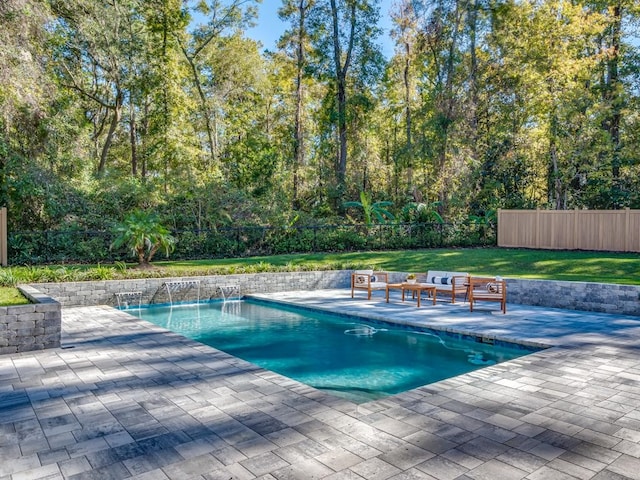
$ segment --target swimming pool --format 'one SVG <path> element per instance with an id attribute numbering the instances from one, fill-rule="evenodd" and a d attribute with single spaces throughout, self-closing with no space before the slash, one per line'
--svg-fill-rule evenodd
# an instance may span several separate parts
<path id="1" fill-rule="evenodd" d="M 406 328 L 400 325 L 290 307 L 257 300 L 236 300 L 224 302 L 219 301 L 187 305 L 155 306 L 127 310 L 141 318 L 260 366 L 311 386 L 359 403 L 381 398 L 528 354 L 540 349 L 504 343 L 492 345 L 425 329 Z"/>

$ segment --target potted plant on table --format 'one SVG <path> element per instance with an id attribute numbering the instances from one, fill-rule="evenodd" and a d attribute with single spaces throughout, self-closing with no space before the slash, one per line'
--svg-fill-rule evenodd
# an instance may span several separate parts
<path id="1" fill-rule="evenodd" d="M 406 278 L 406 282 L 410 284 L 412 284 L 416 283 L 416 275 L 412 273 L 409 273 Z"/>

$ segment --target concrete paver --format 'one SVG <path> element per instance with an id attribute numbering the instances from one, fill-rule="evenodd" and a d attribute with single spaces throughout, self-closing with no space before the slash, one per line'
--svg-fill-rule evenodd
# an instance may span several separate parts
<path id="1" fill-rule="evenodd" d="M 402 303 L 394 296 L 388 304 L 380 291 L 369 301 L 342 289 L 307 292 L 286 292 L 256 297 L 342 313 L 492 338 L 547 345 L 553 348 L 377 401 L 358 405 L 316 390 L 108 307 L 67 308 L 63 312 L 63 348 L 0 356 L 0 480 L 53 478 L 76 479 L 310 479 L 575 479 L 640 479 L 640 318 L 509 304 L 506 316 L 487 303 L 470 314 L 466 303 L 415 306 L 411 301 Z"/>

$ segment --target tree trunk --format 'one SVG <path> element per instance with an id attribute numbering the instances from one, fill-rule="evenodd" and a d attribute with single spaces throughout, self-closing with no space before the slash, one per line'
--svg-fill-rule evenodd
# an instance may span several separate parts
<path id="1" fill-rule="evenodd" d="M 202 87 L 199 76 L 199 72 L 193 58 L 189 56 L 185 48 L 181 44 L 182 51 L 190 66 L 195 84 L 199 95 L 201 111 L 205 121 L 205 126 L 209 145 L 211 166 L 214 165 L 217 153 L 217 146 L 214 137 L 211 121 L 211 111 L 208 105 L 207 99 Z"/>
<path id="2" fill-rule="evenodd" d="M 344 189 L 346 178 L 347 156 L 347 136 L 346 113 L 346 87 L 344 78 L 341 74 L 337 79 L 337 84 L 338 90 L 337 94 L 338 110 L 338 131 L 339 147 L 337 167 L 337 178 L 340 191 L 344 191 Z"/>
<path id="3" fill-rule="evenodd" d="M 147 136 L 149 131 L 149 102 L 147 98 L 145 98 L 144 107 L 144 115 L 143 120 L 141 125 L 142 131 L 142 150 L 143 150 L 141 170 L 141 178 L 144 179 L 147 177 L 148 168 L 147 159 L 148 153 L 148 149 L 146 143 Z"/>
<path id="4" fill-rule="evenodd" d="M 438 164 L 439 170 L 442 180 L 438 195 L 440 203 L 438 209 L 438 213 L 443 214 L 446 209 L 447 203 L 447 193 L 449 188 L 448 173 L 446 168 L 450 127 L 454 119 L 455 101 L 453 92 L 455 69 L 455 62 L 458 36 L 461 20 L 461 11 L 458 0 L 455 4 L 454 17 L 455 21 L 452 27 L 452 34 L 448 50 L 445 72 L 446 78 L 444 86 L 444 90 L 441 97 L 441 110 L 442 122 L 441 147 L 438 158 Z"/>
<path id="5" fill-rule="evenodd" d="M 478 160 L 478 140 L 479 136 L 478 129 L 478 107 L 479 103 L 478 86 L 478 66 L 476 50 L 477 12 L 478 14 L 478 0 L 471 0 L 470 5 L 470 11 L 468 12 L 469 34 L 470 68 L 471 110 L 470 114 L 472 149 L 474 160 Z"/>
<path id="6" fill-rule="evenodd" d="M 113 113 L 109 129 L 100 156 L 100 162 L 98 168 L 98 173 L 99 175 L 103 174 L 106 167 L 107 158 L 110 147 L 113 141 L 114 135 L 122 115 L 123 95 L 122 91 L 118 90 L 116 94 L 115 103 L 111 109 Z"/>
<path id="7" fill-rule="evenodd" d="M 621 144 L 620 133 L 622 99 L 620 98 L 619 71 L 621 36 L 622 10 L 621 2 L 617 1 L 613 8 L 613 16 L 611 38 L 610 55 L 607 64 L 607 83 L 606 90 L 611 111 L 607 124 L 612 150 L 611 168 L 612 178 L 612 194 L 613 208 L 622 208 L 622 203 L 620 181 L 620 170 L 621 166 L 620 153 Z"/>
<path id="8" fill-rule="evenodd" d="M 131 172 L 133 176 L 137 176 L 138 165 L 137 142 L 137 130 L 135 108 L 134 103 L 132 99 L 130 99 L 130 137 L 131 159 Z"/>
<path id="9" fill-rule="evenodd" d="M 550 193 L 550 200 L 555 210 L 566 210 L 566 205 L 564 198 L 562 184 L 561 173 L 559 167 L 557 148 L 554 135 L 552 134 L 549 140 L 549 148 L 550 170 L 549 176 L 550 183 L 549 187 Z"/>
<path id="10" fill-rule="evenodd" d="M 347 165 L 347 149 L 348 145 L 347 134 L 347 99 L 346 86 L 347 73 L 349 69 L 354 42 L 354 34 L 356 23 L 356 5 L 354 1 L 351 5 L 350 12 L 350 28 L 348 44 L 343 65 L 340 41 L 338 11 L 336 0 L 330 0 L 331 7 L 333 30 L 333 39 L 337 106 L 338 120 L 338 131 L 339 147 L 337 159 L 336 171 L 337 187 L 339 196 L 343 196 L 345 189 L 345 185 Z"/>
<path id="11" fill-rule="evenodd" d="M 293 179 L 293 209 L 299 209 L 299 168 L 305 163 L 304 134 L 303 116 L 304 110 L 303 71 L 305 63 L 304 47 L 306 28 L 305 24 L 307 5 L 305 5 L 305 0 L 300 0 L 298 5 L 299 13 L 299 17 L 297 46 L 296 97 L 295 129 L 294 152 Z"/>
<path id="12" fill-rule="evenodd" d="M 413 160 L 412 129 L 411 104 L 411 80 L 410 76 L 411 62 L 411 46 L 408 40 L 404 42 L 405 52 L 405 60 L 403 73 L 405 100 L 405 112 L 406 134 L 406 149 L 408 157 L 407 164 L 407 186 L 409 192 L 413 189 Z"/>

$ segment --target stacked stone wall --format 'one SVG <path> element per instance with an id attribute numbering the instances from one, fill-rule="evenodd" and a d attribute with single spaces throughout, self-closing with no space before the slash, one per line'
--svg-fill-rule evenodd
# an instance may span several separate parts
<path id="1" fill-rule="evenodd" d="M 640 316 L 640 286 L 634 285 L 606 284 L 584 282 L 550 281 L 515 279 L 507 279 L 507 302 L 510 303 L 584 311 L 588 311 Z"/>
<path id="2" fill-rule="evenodd" d="M 6 354 L 60 347 L 61 338 L 61 304 L 31 287 L 20 287 L 23 293 L 32 303 L 25 305 L 10 306 L 0 307 L 0 354 Z"/>
<path id="3" fill-rule="evenodd" d="M 187 277 L 136 279 L 130 280 L 32 284 L 34 288 L 54 298 L 64 306 L 76 306 L 103 305 L 118 306 L 118 294 L 141 292 L 140 303 L 145 304 L 169 303 L 171 293 L 171 301 L 176 302 L 193 301 L 197 299 L 204 300 L 257 293 L 265 293 L 296 290 L 312 290 L 336 288 L 348 288 L 350 284 L 350 271 L 316 271 L 310 272 L 259 273 L 255 274 L 220 275 Z M 190 285 L 169 292 L 168 284 L 176 282 L 183 282 Z M 199 288 L 191 283 L 195 280 L 199 280 Z M 136 297 L 129 297 L 133 302 Z"/>
<path id="4" fill-rule="evenodd" d="M 166 287 L 167 282 L 200 280 L 200 300 L 223 298 L 221 287 L 237 286 L 241 295 L 282 291 L 350 288 L 350 271 L 336 271 L 267 273 L 168 278 L 46 284 L 34 284 L 33 287 L 54 298 L 64 306 L 101 305 L 118 306 L 117 292 L 141 292 L 140 303 L 145 304 L 169 303 L 169 293 Z M 507 303 L 640 316 L 640 286 L 578 282 L 516 279 L 507 279 Z M 195 300 L 198 293 L 194 286 L 171 293 L 173 302 Z M 404 272 L 389 272 L 389 282 L 401 282 L 406 276 Z"/>

